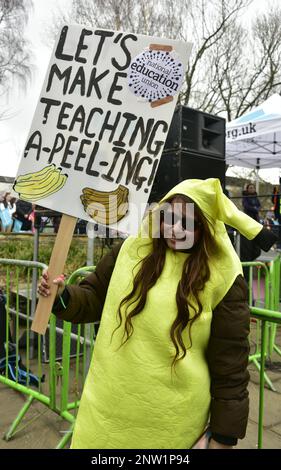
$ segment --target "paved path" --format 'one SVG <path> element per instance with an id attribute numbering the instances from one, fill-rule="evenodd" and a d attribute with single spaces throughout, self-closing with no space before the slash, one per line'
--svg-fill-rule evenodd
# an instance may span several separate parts
<path id="1" fill-rule="evenodd" d="M 1 438 L 8 429 L 13 420 L 25 402 L 25 396 L 0 384 L 0 449 L 54 449 L 64 434 L 68 430 L 69 424 L 60 417 L 40 403 L 34 401 L 22 423 L 25 427 L 17 433 L 11 441 L 7 442 Z M 281 357 L 273 353 L 267 372 L 277 391 L 273 392 L 266 387 L 265 395 L 264 416 L 263 448 L 268 449 L 281 449 Z M 251 376 L 251 380 L 249 385 L 250 401 L 250 413 L 246 438 L 238 442 L 238 448 L 243 449 L 257 449 L 258 429 L 259 387 L 259 373 L 254 365 L 250 363 L 249 368 Z M 276 256 L 275 252 L 261 255 L 260 260 L 265 261 Z M 281 333 L 279 332 L 277 342 L 280 348 L 281 342 Z"/>
<path id="2" fill-rule="evenodd" d="M 37 416 L 37 418 L 29 424 L 22 430 L 9 442 L 0 438 L 0 449 L 50 449 L 55 448 L 69 426 L 63 419 L 38 402 L 34 402 L 28 412 L 23 422 L 24 425 Z M 270 449 L 281 449 L 281 358 L 274 354 L 271 369 L 268 373 L 278 392 L 273 392 L 266 388 L 265 397 L 264 430 L 263 443 L 263 448 Z M 258 425 L 259 375 L 255 367 L 252 363 L 249 367 L 251 375 L 251 379 L 249 387 L 250 397 L 250 414 L 246 438 L 240 441 L 237 448 L 246 449 L 254 449 L 257 447 Z M 8 429 L 11 423 L 23 405 L 25 400 L 23 395 L 0 384 L 0 435 L 3 436 Z"/>

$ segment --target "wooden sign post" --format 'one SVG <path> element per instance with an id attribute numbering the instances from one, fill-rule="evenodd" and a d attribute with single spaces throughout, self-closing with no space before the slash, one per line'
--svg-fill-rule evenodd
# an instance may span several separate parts
<path id="1" fill-rule="evenodd" d="M 41 334 L 45 334 L 52 308 L 57 292 L 57 286 L 52 282 L 56 277 L 63 273 L 65 264 L 72 239 L 73 234 L 77 220 L 77 218 L 63 214 L 53 249 L 48 269 L 50 288 L 50 295 L 47 297 L 40 296 L 39 299 L 31 329 L 35 332 Z"/>

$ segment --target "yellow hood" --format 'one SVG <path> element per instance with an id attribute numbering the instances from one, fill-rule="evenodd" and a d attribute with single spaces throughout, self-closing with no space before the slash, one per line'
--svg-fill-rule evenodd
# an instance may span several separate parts
<path id="1" fill-rule="evenodd" d="M 183 181 L 170 190 L 162 200 L 161 202 L 163 202 L 177 194 L 182 194 L 191 198 L 200 208 L 208 220 L 222 230 L 221 222 L 230 226 L 238 230 L 243 235 L 251 241 L 262 230 L 263 226 L 241 211 L 233 204 L 231 200 L 224 195 L 219 179 L 214 178 L 210 178 L 205 180 L 195 179 L 191 179 Z"/>

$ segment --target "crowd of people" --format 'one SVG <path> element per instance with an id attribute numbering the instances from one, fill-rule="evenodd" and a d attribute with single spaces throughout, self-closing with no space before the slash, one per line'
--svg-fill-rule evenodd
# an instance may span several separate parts
<path id="1" fill-rule="evenodd" d="M 242 192 L 242 204 L 244 212 L 252 218 L 257 221 L 262 223 L 266 227 L 271 230 L 275 226 L 281 226 L 281 218 L 280 195 L 280 191 L 278 186 L 274 186 L 271 197 L 271 202 L 272 204 L 269 208 L 268 206 L 263 208 L 258 195 L 256 191 L 254 183 L 247 184 Z"/>
<path id="2" fill-rule="evenodd" d="M 1 232 L 6 232 L 34 231 L 34 215 L 35 205 L 29 202 L 18 199 L 12 196 L 10 192 L 6 192 L 1 195 L 0 201 L 0 226 Z"/>
<path id="3" fill-rule="evenodd" d="M 29 202 L 18 199 L 12 196 L 10 191 L 0 193 L 0 232 L 34 232 L 35 213 L 36 205 Z M 271 208 L 263 208 L 253 183 L 247 183 L 242 191 L 242 206 L 245 213 L 255 220 L 261 223 L 267 228 L 273 231 L 280 239 L 281 231 L 281 211 L 280 204 L 281 198 L 278 186 L 274 186 L 271 198 L 272 204 Z M 40 231 L 42 232 L 47 225 L 53 228 L 53 232 L 57 234 L 61 218 L 61 213 L 51 217 L 41 217 Z M 78 219 L 74 234 L 87 234 L 87 222 L 82 219 Z M 250 259 L 247 259 L 242 255 L 243 261 L 250 261 L 258 256 L 250 255 Z M 225 193 L 229 198 L 229 193 L 225 189 Z M 278 242 L 277 247 L 281 246 Z M 248 246 L 250 244 L 245 241 Z M 247 250 L 249 253 L 249 246 Z"/>
<path id="4" fill-rule="evenodd" d="M 3 192 L 0 196 L 0 232 L 34 232 L 35 208 L 35 204 L 18 199 L 12 196 L 11 192 Z M 242 206 L 245 213 L 255 220 L 263 224 L 264 226 L 278 234 L 278 228 L 281 224 L 280 192 L 278 186 L 274 186 L 271 198 L 272 202 L 272 207 L 263 210 L 264 216 L 262 213 L 262 206 L 260 200 L 253 183 L 247 183 L 242 191 Z M 43 231 L 45 226 L 49 223 L 57 234 L 61 218 L 61 213 L 50 218 L 42 216 L 40 231 Z M 75 229 L 75 234 L 86 234 L 86 228 L 87 222 L 82 219 L 78 219 L 77 225 Z M 229 193 L 225 189 L 225 193 L 229 198 Z"/>
<path id="5" fill-rule="evenodd" d="M 47 226 L 51 228 L 55 234 L 58 232 L 62 214 L 58 212 L 45 211 L 43 207 L 13 197 L 10 192 L 3 192 L 0 196 L 0 232 L 10 233 L 11 232 L 15 233 L 24 232 L 34 233 L 36 227 L 42 233 Z M 94 230 L 98 237 L 105 238 L 108 246 L 112 246 L 111 229 L 103 228 L 97 224 L 94 225 Z M 78 235 L 85 235 L 87 232 L 87 221 L 80 218 L 78 218 L 74 233 Z M 38 214 L 37 227 L 35 223 L 35 215 Z M 116 239 L 116 231 L 112 237 Z M 43 210 L 42 215 L 39 214 Z M 52 212 L 54 215 L 49 215 Z M 125 238 L 122 235 L 121 238 Z"/>
<path id="6" fill-rule="evenodd" d="M 0 231 L 3 233 L 8 233 L 12 232 L 14 233 L 25 232 L 34 233 L 35 229 L 35 210 L 37 210 L 39 206 L 23 200 L 13 197 L 10 192 L 3 192 L 0 196 Z M 59 225 L 61 219 L 61 215 L 56 215 L 50 218 L 46 217 L 40 217 L 40 231 L 43 231 L 45 226 L 49 221 L 53 229 L 56 234 L 57 233 Z"/>
<path id="7" fill-rule="evenodd" d="M 276 248 L 280 250 L 281 244 L 281 222 L 280 191 L 278 186 L 274 186 L 271 197 L 271 203 L 270 207 L 267 201 L 263 208 L 255 188 L 254 184 L 250 183 L 245 186 L 245 187 L 242 193 L 242 203 L 244 212 L 255 220 L 263 224 L 263 226 L 274 233 L 277 237 Z M 242 253 L 241 261 L 251 261 L 259 256 L 260 250 L 252 246 L 252 251 L 250 248 L 249 243 L 244 240 L 247 253 Z"/>

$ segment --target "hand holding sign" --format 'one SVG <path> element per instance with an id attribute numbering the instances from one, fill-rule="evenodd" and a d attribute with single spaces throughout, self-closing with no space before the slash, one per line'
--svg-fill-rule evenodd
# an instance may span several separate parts
<path id="1" fill-rule="evenodd" d="M 49 276 L 48 269 L 43 269 L 41 280 L 38 286 L 38 294 L 43 296 L 46 297 L 50 295 L 50 289 Z M 53 280 L 53 284 L 57 285 L 58 289 L 57 290 L 57 297 L 61 295 L 62 295 L 63 292 L 65 288 L 65 276 L 62 274 Z"/>
<path id="2" fill-rule="evenodd" d="M 33 326 L 34 331 L 44 334 L 56 291 L 51 281 L 62 272 L 77 218 L 93 221 L 124 233 L 136 233 L 142 219 L 166 138 L 176 102 L 173 98 L 179 93 L 191 45 L 175 41 L 114 31 L 92 30 L 76 25 L 63 27 L 57 41 L 46 76 L 14 187 L 21 198 L 64 214 L 49 265 L 51 295 L 47 298 L 40 298 Z M 40 314 L 44 305 L 44 315 Z"/>

